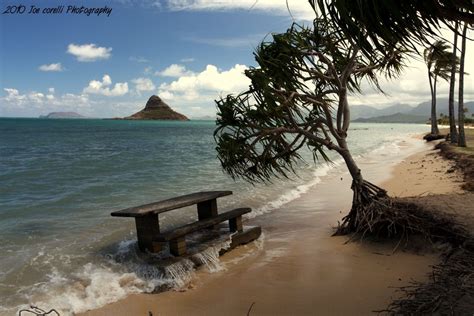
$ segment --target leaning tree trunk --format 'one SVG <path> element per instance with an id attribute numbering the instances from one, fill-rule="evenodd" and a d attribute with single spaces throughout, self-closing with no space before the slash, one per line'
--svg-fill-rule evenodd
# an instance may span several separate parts
<path id="1" fill-rule="evenodd" d="M 454 39 L 453 50 L 453 54 L 451 60 L 451 74 L 450 79 L 449 102 L 449 112 L 450 134 L 450 143 L 457 143 L 457 131 L 455 119 L 454 106 L 454 93 L 455 87 L 456 67 L 456 63 L 457 41 L 457 37 L 458 23 L 456 20 L 455 26 Z"/>
<path id="2" fill-rule="evenodd" d="M 428 69 L 428 73 L 430 88 L 432 100 L 431 101 L 431 134 L 434 135 L 439 135 L 439 131 L 437 119 L 436 106 L 436 100 L 435 87 L 433 87 L 433 84 L 430 72 Z"/>
<path id="3" fill-rule="evenodd" d="M 464 127 L 464 103 L 463 99 L 464 81 L 464 67 L 466 47 L 467 23 L 464 23 L 462 35 L 461 53 L 460 60 L 459 86 L 458 107 L 458 121 L 459 129 L 458 142 L 458 146 L 462 147 L 466 147 L 466 143 Z"/>
<path id="4" fill-rule="evenodd" d="M 353 201 L 349 214 L 344 217 L 335 234 L 336 235 L 345 235 L 345 234 L 362 232 L 367 226 L 368 221 L 370 221 L 367 210 L 369 205 L 382 198 L 388 198 L 386 191 L 371 183 L 363 179 L 361 172 L 353 158 L 347 146 L 345 139 L 343 139 L 337 142 L 342 149 L 339 153 L 343 158 L 350 173 L 352 178 Z"/>

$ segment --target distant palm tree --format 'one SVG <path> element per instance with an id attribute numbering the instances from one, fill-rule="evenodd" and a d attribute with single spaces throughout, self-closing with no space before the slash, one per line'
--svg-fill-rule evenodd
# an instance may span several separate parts
<path id="1" fill-rule="evenodd" d="M 457 143 L 457 131 L 455 119 L 454 106 L 454 95 L 455 89 L 456 73 L 457 69 L 456 60 L 458 32 L 458 23 L 456 20 L 454 28 L 454 35 L 453 52 L 451 56 L 451 73 L 450 78 L 449 99 L 448 103 L 449 113 L 449 118 L 450 132 L 449 136 L 451 144 Z"/>
<path id="2" fill-rule="evenodd" d="M 439 130 L 437 122 L 436 107 L 436 92 L 438 77 L 447 81 L 450 77 L 450 73 L 451 69 L 450 65 L 451 54 L 448 50 L 450 46 L 444 41 L 438 40 L 429 47 L 424 50 L 424 58 L 428 71 L 428 77 L 430 86 L 432 102 L 431 103 L 431 134 L 435 136 L 439 135 Z"/>
<path id="3" fill-rule="evenodd" d="M 464 23 L 462 34 L 461 54 L 460 61 L 459 87 L 458 106 L 458 121 L 459 127 L 458 146 L 462 147 L 466 147 L 466 142 L 464 128 L 464 121 L 465 113 L 463 96 L 464 90 L 464 68 L 466 48 L 467 27 L 467 23 Z"/>

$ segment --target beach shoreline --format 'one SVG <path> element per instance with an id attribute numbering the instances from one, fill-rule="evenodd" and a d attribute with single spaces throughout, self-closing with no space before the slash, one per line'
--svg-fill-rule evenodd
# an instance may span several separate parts
<path id="1" fill-rule="evenodd" d="M 305 315 L 317 312 L 327 314 L 365 314 L 386 308 L 390 302 L 399 297 L 396 287 L 408 285 L 412 281 L 427 281 L 430 267 L 439 261 L 437 253 L 428 251 L 419 253 L 400 251 L 393 253 L 394 243 L 357 242 L 345 243 L 348 237 L 331 237 L 333 227 L 349 208 L 351 199 L 349 177 L 343 168 L 337 168 L 326 177 L 324 187 L 313 188 L 298 199 L 283 206 L 278 211 L 251 219 L 250 224 L 262 225 L 264 232 L 264 240 L 241 247 L 221 257 L 223 271 L 211 273 L 204 267 L 197 270 L 191 282 L 183 289 L 156 294 L 133 294 L 122 300 L 88 312 L 81 315 L 119 315 L 146 314 L 150 312 L 154 315 L 243 315 L 252 307 L 252 312 L 258 315 L 291 314 Z M 388 190 L 390 195 L 402 197 L 461 192 L 461 176 L 456 172 L 445 173 L 452 168 L 453 162 L 441 158 L 433 149 L 433 144 L 424 144 L 419 139 L 401 144 L 402 154 L 396 159 L 387 156 L 387 161 L 377 162 L 362 157 L 359 162 L 368 179 Z M 271 222 L 265 219 L 271 215 Z"/>

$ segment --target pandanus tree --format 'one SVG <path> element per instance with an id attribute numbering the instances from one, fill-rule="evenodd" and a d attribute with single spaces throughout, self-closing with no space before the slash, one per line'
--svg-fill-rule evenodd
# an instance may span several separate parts
<path id="1" fill-rule="evenodd" d="M 375 59 L 366 58 L 357 45 L 323 19 L 315 19 L 312 29 L 295 24 L 283 34 L 273 34 L 271 41 L 265 41 L 256 49 L 255 56 L 258 67 L 248 69 L 245 74 L 252 81 L 248 90 L 237 95 L 229 95 L 216 101 L 218 109 L 217 126 L 214 134 L 217 144 L 218 157 L 224 170 L 234 178 L 241 177 L 251 182 L 268 181 L 274 176 L 287 177 L 295 171 L 295 165 L 301 158 L 300 149 L 307 147 L 313 152 L 316 162 L 319 158 L 328 159 L 327 150 L 335 151 L 344 159 L 352 179 L 353 201 L 351 210 L 339 226 L 338 233 L 360 232 L 367 229 L 367 208 L 376 201 L 387 198 L 386 191 L 365 180 L 362 173 L 352 155 L 347 142 L 350 123 L 350 107 L 347 95 L 361 91 L 361 81 L 366 80 L 380 90 L 377 77 L 380 73 L 388 77 L 397 76 L 403 64 L 399 52 L 392 47 L 388 47 L 384 52 L 373 52 Z"/>
<path id="2" fill-rule="evenodd" d="M 446 80 L 449 80 L 451 71 L 451 54 L 448 50 L 450 46 L 445 42 L 440 40 L 435 42 L 429 47 L 424 50 L 424 59 L 427 66 L 429 83 L 431 94 L 431 136 L 435 137 L 439 135 L 439 132 L 437 120 L 436 105 L 437 83 L 439 78 Z"/>

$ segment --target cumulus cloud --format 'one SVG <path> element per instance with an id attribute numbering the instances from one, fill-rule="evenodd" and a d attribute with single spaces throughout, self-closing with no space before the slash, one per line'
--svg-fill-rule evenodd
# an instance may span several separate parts
<path id="1" fill-rule="evenodd" d="M 46 64 L 42 65 L 38 68 L 40 71 L 51 72 L 59 72 L 63 71 L 63 69 L 61 63 L 54 63 L 50 64 Z"/>
<path id="2" fill-rule="evenodd" d="M 408 104 L 414 106 L 431 99 L 431 97 L 426 65 L 420 57 L 416 57 L 406 61 L 407 66 L 398 78 L 391 80 L 381 78 L 380 83 L 382 88 L 386 93 L 386 95 L 380 93 L 365 83 L 362 87 L 363 91 L 363 95 L 354 95 L 350 97 L 351 104 L 358 105 L 369 105 L 381 108 L 398 103 Z M 464 77 L 464 102 L 474 101 L 474 76 L 468 75 Z M 468 42 L 465 61 L 465 69 L 470 73 L 469 69 L 474 69 L 474 44 Z M 449 82 L 439 79 L 437 86 L 437 98 L 447 98 L 449 95 Z M 456 77 L 455 100 L 458 98 L 458 74 Z M 443 34 L 445 39 L 449 39 L 452 34 Z M 421 47 L 420 51 L 424 51 Z"/>
<path id="3" fill-rule="evenodd" d="M 165 99 L 170 98 L 191 101 L 212 102 L 219 94 L 232 93 L 237 93 L 244 89 L 248 88 L 250 81 L 244 74 L 247 66 L 237 64 L 229 70 L 221 70 L 213 65 L 208 65 L 205 70 L 199 73 L 193 73 L 179 77 L 178 79 L 170 83 L 164 83 L 159 86 L 159 94 Z"/>
<path id="4" fill-rule="evenodd" d="M 87 95 L 83 94 L 75 94 L 69 93 L 57 96 L 54 95 L 54 88 L 49 88 L 47 93 L 35 91 L 25 92 L 21 93 L 18 89 L 12 88 L 4 88 L 6 95 L 0 98 L 0 116 L 36 116 L 55 111 L 80 111 L 86 114 L 90 109 L 91 103 Z"/>
<path id="5" fill-rule="evenodd" d="M 154 74 L 158 76 L 169 77 L 179 77 L 192 74 L 192 72 L 188 71 L 185 66 L 177 64 L 173 64 L 161 71 L 158 71 Z"/>
<path id="6" fill-rule="evenodd" d="M 50 88 L 44 91 L 21 91 L 11 87 L 0 90 L 0 117 L 36 117 L 47 114 L 51 112 L 66 111 L 76 112 L 89 117 L 122 117 L 127 116 L 143 108 L 143 102 L 138 102 L 135 100 L 126 100 L 118 99 L 111 102 L 109 99 L 99 98 L 92 99 L 90 95 L 83 93 L 79 94 L 71 93 L 57 94 Z"/>
<path id="7" fill-rule="evenodd" d="M 34 104 L 45 104 L 47 103 L 55 105 L 67 104 L 76 104 L 79 106 L 82 104 L 88 103 L 89 100 L 87 95 L 83 94 L 79 95 L 68 93 L 58 97 L 54 96 L 55 88 L 48 88 L 48 93 L 44 93 L 35 91 L 31 91 L 26 93 L 20 93 L 18 89 L 10 88 L 4 88 L 5 93 L 6 91 L 6 96 L 2 97 L 1 99 L 13 105 Z"/>
<path id="8" fill-rule="evenodd" d="M 156 89 L 156 88 L 153 82 L 148 78 L 144 78 L 140 77 L 140 78 L 133 79 L 132 81 L 135 85 L 135 88 L 136 92 L 140 94 L 143 90 L 143 92 L 148 91 L 152 91 Z"/>
<path id="9" fill-rule="evenodd" d="M 178 11 L 223 11 L 236 10 L 255 11 L 282 16 L 289 16 L 288 8 L 295 19 L 306 20 L 313 20 L 315 15 L 307 0 L 288 0 L 288 7 L 285 0 L 261 0 L 257 1 L 253 0 L 242 0 L 238 1 L 232 0 L 221 0 L 217 1 L 213 0 L 168 0 L 167 3 L 168 9 Z"/>
<path id="10" fill-rule="evenodd" d="M 4 90 L 7 94 L 3 99 L 8 102 L 11 102 L 20 103 L 25 100 L 26 100 L 26 95 L 21 95 L 19 92 L 19 90 L 12 88 L 4 88 Z"/>
<path id="11" fill-rule="evenodd" d="M 106 96 L 120 96 L 125 95 L 128 91 L 128 82 L 120 83 L 116 83 L 111 89 L 112 81 L 109 75 L 105 74 L 102 79 L 102 81 L 94 80 L 90 81 L 88 86 L 83 89 L 83 93 L 90 94 L 94 94 Z"/>
<path id="12" fill-rule="evenodd" d="M 95 44 L 82 44 L 84 45 L 69 44 L 68 46 L 67 53 L 71 54 L 76 57 L 78 61 L 85 62 L 90 62 L 99 60 L 104 59 L 108 59 L 111 55 L 112 48 L 100 47 Z"/>
<path id="13" fill-rule="evenodd" d="M 45 95 L 43 93 L 37 92 L 31 92 L 28 96 L 28 98 L 29 100 L 34 102 L 39 103 L 43 102 L 45 98 Z"/>
<path id="14" fill-rule="evenodd" d="M 174 98 L 174 94 L 169 91 L 164 90 L 160 90 L 159 93 L 160 97 L 166 100 L 173 100 Z"/>

